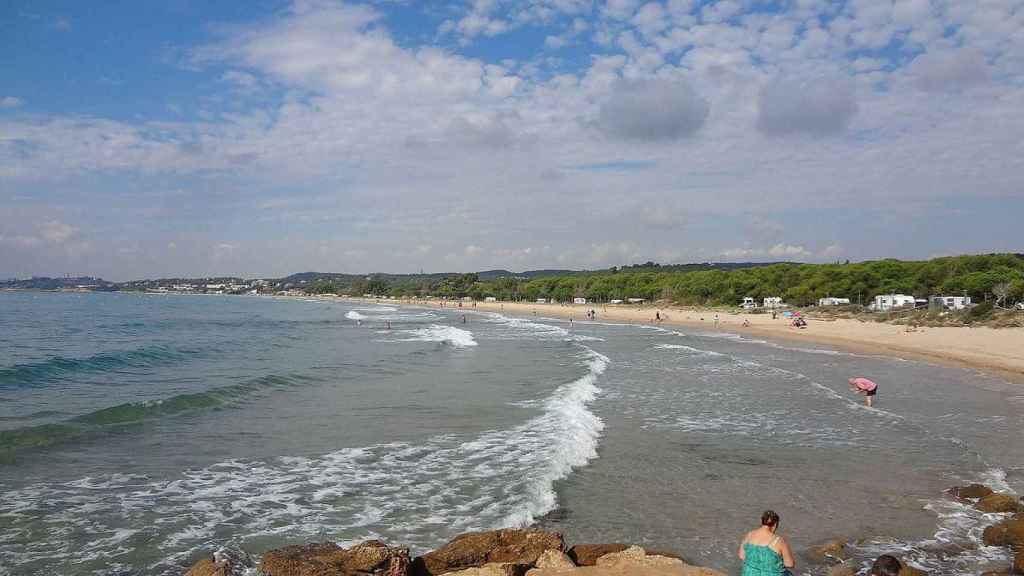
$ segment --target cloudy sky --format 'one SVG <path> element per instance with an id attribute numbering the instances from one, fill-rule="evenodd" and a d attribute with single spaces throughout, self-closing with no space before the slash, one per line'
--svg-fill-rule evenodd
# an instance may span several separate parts
<path id="1" fill-rule="evenodd" d="M 0 7 L 0 276 L 93 274 L 116 280 L 160 276 L 223 274 L 267 276 L 303 271 L 393 272 L 596 267 L 654 260 L 662 262 L 911 258 L 971 252 L 1024 250 L 1024 0 L 660 0 L 484 0 L 53 2 L 6 0 Z"/>

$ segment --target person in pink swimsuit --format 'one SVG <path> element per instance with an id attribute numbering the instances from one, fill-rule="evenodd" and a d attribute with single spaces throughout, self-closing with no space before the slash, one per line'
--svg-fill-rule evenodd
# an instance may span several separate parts
<path id="1" fill-rule="evenodd" d="M 848 379 L 852 391 L 865 396 L 865 400 L 866 406 L 871 407 L 873 403 L 873 399 L 877 393 L 877 384 L 871 380 L 861 377 L 857 377 Z"/>

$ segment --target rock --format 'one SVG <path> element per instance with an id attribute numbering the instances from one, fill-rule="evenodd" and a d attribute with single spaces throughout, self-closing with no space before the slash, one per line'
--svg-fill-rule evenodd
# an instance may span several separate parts
<path id="1" fill-rule="evenodd" d="M 440 548 L 415 559 L 410 568 L 410 573 L 415 576 L 438 575 L 493 563 L 501 563 L 533 565 L 544 551 L 551 550 L 561 551 L 565 548 L 562 534 L 533 529 L 504 529 L 493 531 L 462 534 Z"/>
<path id="2" fill-rule="evenodd" d="M 535 564 L 537 568 L 544 569 L 562 570 L 567 569 L 572 569 L 576 567 L 575 563 L 565 554 L 560 551 L 554 550 L 545 550 L 537 560 Z"/>
<path id="3" fill-rule="evenodd" d="M 981 498 L 975 505 L 977 509 L 987 513 L 1002 513 L 1017 512 L 1021 511 L 1023 507 L 1019 498 L 1008 494 L 993 493 Z"/>
<path id="4" fill-rule="evenodd" d="M 605 567 L 614 566 L 619 567 L 625 565 L 632 569 L 657 566 L 682 566 L 683 562 L 676 558 L 648 555 L 644 549 L 638 546 L 632 546 L 623 551 L 606 554 L 597 559 L 596 566 L 601 567 Z"/>
<path id="5" fill-rule="evenodd" d="M 613 543 L 611 544 L 586 544 L 576 545 L 569 549 L 568 556 L 579 566 L 592 566 L 596 565 L 596 560 L 602 556 L 609 553 L 620 552 L 630 547 L 628 545 L 619 543 Z"/>
<path id="6" fill-rule="evenodd" d="M 289 546 L 269 551 L 263 555 L 260 570 L 266 576 L 348 576 L 370 574 L 378 574 L 390 576 L 407 576 L 409 564 L 408 548 L 392 548 L 379 541 L 371 540 L 346 549 L 342 548 L 331 542 Z"/>
<path id="7" fill-rule="evenodd" d="M 186 572 L 186 576 L 236 576 L 241 574 L 248 568 L 253 568 L 253 562 L 244 552 L 225 549 L 220 549 L 210 557 L 202 559 L 196 563 Z"/>
<path id="8" fill-rule="evenodd" d="M 845 547 L 845 543 L 840 540 L 830 540 L 822 544 L 814 547 L 811 551 L 812 557 L 816 560 L 823 560 L 829 558 L 840 560 L 846 560 Z"/>
<path id="9" fill-rule="evenodd" d="M 191 567 L 185 576 L 228 576 L 229 572 L 229 568 L 226 563 L 217 563 L 211 558 L 204 558 Z"/>
<path id="10" fill-rule="evenodd" d="M 950 488 L 948 492 L 952 497 L 963 499 L 979 499 L 994 493 L 993 490 L 986 486 L 974 483 L 966 486 Z"/>
<path id="11" fill-rule="evenodd" d="M 1019 574 L 1024 574 L 1024 546 L 1018 547 L 1018 548 L 1014 557 L 1013 571 Z"/>
<path id="12" fill-rule="evenodd" d="M 856 569 L 851 564 L 844 562 L 830 567 L 826 573 L 826 576 L 856 576 Z"/>
<path id="13" fill-rule="evenodd" d="M 468 568 L 461 570 L 447 573 L 446 576 L 525 576 L 528 572 L 530 568 L 530 564 L 500 563 L 491 563 L 476 567 Z"/>
<path id="14" fill-rule="evenodd" d="M 982 536 L 983 543 L 988 546 L 1014 546 L 1020 548 L 1024 548 L 1024 519 L 1012 518 L 987 527 L 984 530 Z"/>

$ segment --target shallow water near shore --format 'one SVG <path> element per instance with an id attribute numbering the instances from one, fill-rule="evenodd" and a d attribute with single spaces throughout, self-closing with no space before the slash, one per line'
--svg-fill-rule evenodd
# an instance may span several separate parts
<path id="1" fill-rule="evenodd" d="M 1024 389 L 975 372 L 709 332 L 501 316 L 455 308 L 420 308 L 295 299 L 78 294 L 0 293 L 0 570 L 18 574 L 177 574 L 202 553 L 226 545 L 255 554 L 285 544 L 327 539 L 344 543 L 374 537 L 425 551 L 464 531 L 534 523 L 563 531 L 570 542 L 630 542 L 675 551 L 700 564 L 733 571 L 736 540 L 771 506 L 783 517 L 782 529 L 798 550 L 831 537 L 850 541 L 861 565 L 882 551 L 896 551 L 934 574 L 961 574 L 1006 567 L 1006 551 L 978 547 L 977 539 L 988 518 L 941 495 L 952 484 L 980 481 L 1004 490 L 1024 492 Z M 881 383 L 876 409 L 869 409 L 847 390 L 846 377 L 864 374 Z"/>

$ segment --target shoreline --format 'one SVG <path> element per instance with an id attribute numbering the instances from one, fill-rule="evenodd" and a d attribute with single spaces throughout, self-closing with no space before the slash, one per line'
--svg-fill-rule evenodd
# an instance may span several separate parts
<path id="1" fill-rule="evenodd" d="M 950 327 L 919 328 L 908 330 L 907 326 L 847 319 L 820 318 L 804 313 L 808 326 L 802 329 L 790 326 L 789 320 L 780 315 L 774 321 L 769 314 L 753 314 L 704 308 L 687 308 L 675 306 L 579 304 L 546 304 L 522 302 L 474 302 L 462 307 L 466 311 L 483 311 L 503 313 L 528 318 L 533 316 L 587 322 L 586 313 L 592 309 L 596 311 L 596 320 L 628 324 L 652 325 L 697 328 L 708 331 L 719 331 L 788 341 L 792 343 L 815 343 L 831 346 L 842 351 L 918 361 L 950 367 L 978 370 L 1017 384 L 1024 384 L 1024 328 Z M 376 304 L 397 304 L 436 308 L 440 306 L 439 301 L 393 300 L 375 300 L 360 298 L 350 298 L 346 300 Z M 457 301 L 447 301 L 446 309 L 459 310 Z M 662 317 L 661 323 L 655 321 L 656 313 Z M 323 298 L 331 302 L 336 298 Z"/>

